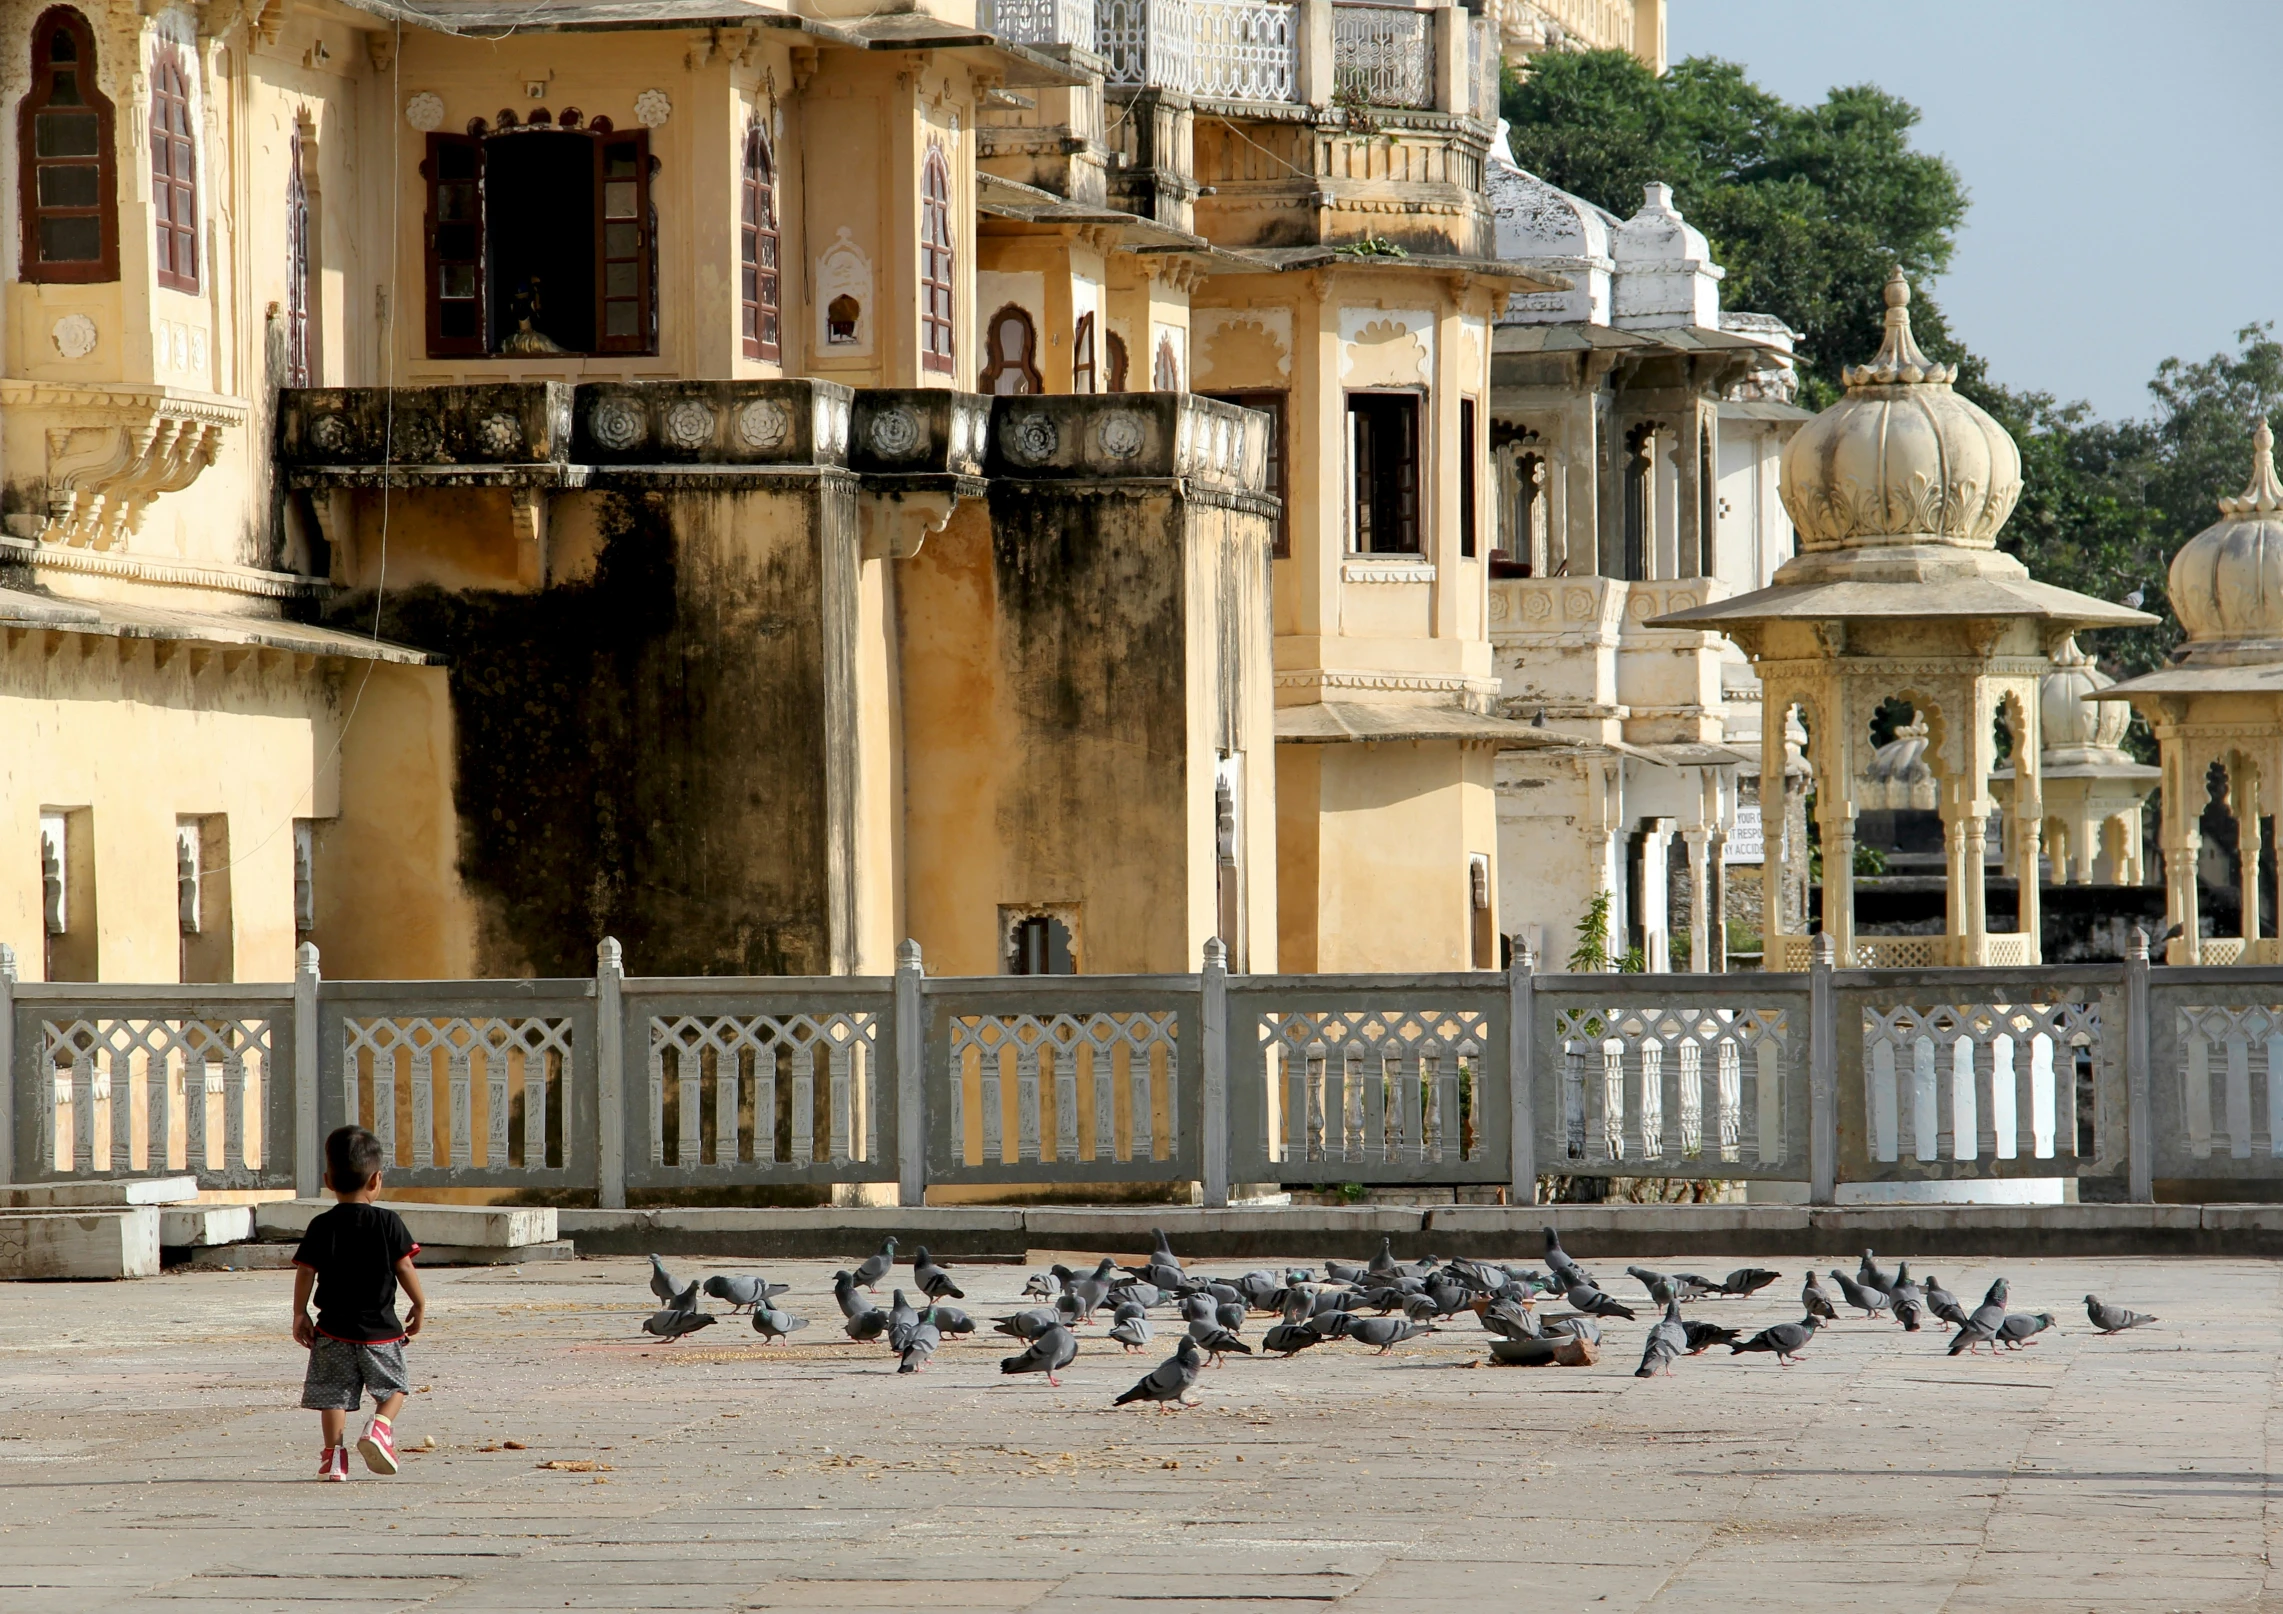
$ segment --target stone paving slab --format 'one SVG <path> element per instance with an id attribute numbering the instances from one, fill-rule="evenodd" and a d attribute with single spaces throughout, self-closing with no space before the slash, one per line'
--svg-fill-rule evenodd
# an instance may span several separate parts
<path id="1" fill-rule="evenodd" d="M 1585 1370 L 1492 1368 L 1471 1318 L 1383 1358 L 1342 1343 L 1204 1374 L 1200 1409 L 1166 1412 L 1108 1404 L 1163 1353 L 1127 1357 L 1090 1330 L 1060 1389 L 996 1371 L 1012 1347 L 987 1320 L 1019 1305 L 1021 1267 L 959 1266 L 979 1335 L 948 1341 L 928 1373 L 902 1377 L 885 1351 L 840 1336 L 827 1262 L 771 1265 L 810 1329 L 766 1346 L 736 1317 L 672 1346 L 641 1336 L 647 1263 L 623 1257 L 426 1273 L 433 1323 L 408 1352 L 417 1391 L 401 1424 L 405 1473 L 314 1484 L 315 1417 L 296 1409 L 302 1355 L 284 1335 L 291 1279 L 273 1273 L 180 1273 L 137 1283 L 0 1285 L 0 1608 L 11 1614 L 217 1610 L 436 1611 L 858 1609 L 1121 1611 L 1446 1608 L 1725 1609 L 1779 1603 L 1843 1609 L 2283 1611 L 2275 1444 L 2283 1429 L 2283 1263 L 2220 1257 L 1980 1260 L 1945 1255 L 1935 1270 L 1971 1302 L 2002 1269 L 2019 1310 L 2053 1310 L 2060 1324 L 2023 1352 L 1951 1360 L 1940 1332 L 1849 1321 L 1819 1337 L 1797 1368 L 1715 1352 L 1648 1382 L 1631 1377 L 1647 1321 L 1609 1323 L 1602 1362 Z M 1770 1257 L 1786 1281 L 1750 1301 L 1702 1302 L 1693 1313 L 1753 1327 L 1794 1317 L 1800 1263 Z M 2166 1321 L 2112 1340 L 2091 1334 L 2079 1298 L 2090 1289 Z M 1580 1232 L 1572 1246 L 1620 1294 L 1634 1289 Z M 686 1280 L 717 1264 L 675 1259 Z"/>

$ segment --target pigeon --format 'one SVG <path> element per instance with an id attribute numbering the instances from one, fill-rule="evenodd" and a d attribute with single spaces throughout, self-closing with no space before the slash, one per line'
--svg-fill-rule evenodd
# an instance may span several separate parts
<path id="1" fill-rule="evenodd" d="M 808 1319 L 760 1303 L 752 1311 L 752 1324 L 754 1331 L 762 1336 L 765 1341 L 774 1341 L 809 1326 Z"/>
<path id="2" fill-rule="evenodd" d="M 1598 1322 L 1591 1316 L 1573 1313 L 1550 1319 L 1543 1326 L 1544 1335 L 1569 1334 L 1597 1345 L 1601 1342 L 1601 1332 Z"/>
<path id="3" fill-rule="evenodd" d="M 1629 1266 L 1625 1271 L 1645 1285 L 1653 1300 L 1693 1300 L 1719 1290 L 1720 1286 L 1689 1274 L 1665 1275 L 1639 1266 Z"/>
<path id="4" fill-rule="evenodd" d="M 1025 1352 L 1001 1359 L 1000 1370 L 1005 1375 L 1045 1372 L 1050 1385 L 1059 1386 L 1058 1373 L 1076 1357 L 1078 1346 L 1077 1336 L 1058 1322 L 1033 1339 Z"/>
<path id="5" fill-rule="evenodd" d="M 1779 1324 L 1761 1331 L 1748 1340 L 1730 1344 L 1731 1355 L 1749 1352 L 1773 1352 L 1781 1365 L 1788 1366 L 1799 1357 L 1821 1324 L 1821 1320 L 1810 1313 L 1797 1323 Z"/>
<path id="6" fill-rule="evenodd" d="M 1945 1324 L 1955 1327 L 1963 1327 L 1967 1321 L 1967 1315 L 1957 1297 L 1941 1286 L 1936 1278 L 1930 1274 L 1920 1287 L 1925 1298 L 1928 1310 Z"/>
<path id="7" fill-rule="evenodd" d="M 668 1305 L 645 1320 L 642 1327 L 645 1333 L 672 1341 L 716 1323 L 716 1318 L 697 1309 L 698 1283 L 693 1280 L 686 1288 L 668 1297 Z"/>
<path id="8" fill-rule="evenodd" d="M 1251 1348 L 1235 1334 L 1213 1322 L 1198 1320 L 1188 1324 L 1188 1335 L 1208 1356 L 1213 1366 L 1219 1367 L 1226 1353 L 1251 1354 Z"/>
<path id="9" fill-rule="evenodd" d="M 1921 1319 L 1925 1308 L 1923 1290 L 1909 1279 L 1907 1262 L 1899 1262 L 1888 1292 L 1890 1302 L 1898 1320 L 1906 1331 L 1921 1331 Z"/>
<path id="10" fill-rule="evenodd" d="M 1153 1337 L 1154 1331 L 1151 1321 L 1146 1314 L 1119 1317 L 1106 1332 L 1108 1337 L 1119 1342 L 1129 1353 L 1144 1348 Z"/>
<path id="11" fill-rule="evenodd" d="M 1058 1319 L 1066 1324 L 1092 1322 L 1097 1303 L 1073 1289 L 1067 1289 L 1055 1298 L 1054 1310 Z"/>
<path id="12" fill-rule="evenodd" d="M 1264 1271 L 1255 1271 L 1246 1274 L 1233 1285 L 1243 1297 L 1246 1305 L 1253 1310 L 1275 1310 L 1272 1298 L 1281 1287 L 1274 1274 Z"/>
<path id="13" fill-rule="evenodd" d="M 1729 1296 L 1743 1298 L 1780 1279 L 1781 1273 L 1768 1269 L 1749 1267 L 1733 1271 L 1717 1285 L 1721 1292 Z"/>
<path id="14" fill-rule="evenodd" d="M 1347 1312 L 1353 1310 L 1357 1303 L 1357 1296 L 1351 1291 L 1323 1290 L 1316 1293 L 1311 1303 L 1313 1314 L 1319 1317 L 1332 1312 Z"/>
<path id="15" fill-rule="evenodd" d="M 2159 1321 L 2157 1317 L 2106 1304 L 2089 1293 L 2085 1298 L 2089 1319 L 2100 1334 L 2109 1335 Z"/>
<path id="16" fill-rule="evenodd" d="M 1037 1338 L 1054 1327 L 1063 1326 L 1054 1310 L 1046 1308 L 1034 1308 L 994 1320 L 994 1331 L 1027 1342 Z"/>
<path id="17" fill-rule="evenodd" d="M 1170 1298 L 1163 1290 L 1153 1284 L 1136 1280 L 1122 1285 L 1112 1291 L 1112 1297 L 1122 1302 L 1130 1301 L 1146 1308 L 1158 1305 Z"/>
<path id="18" fill-rule="evenodd" d="M 1063 1281 L 1053 1272 L 1032 1273 L 1026 1281 L 1022 1294 L 1024 1298 L 1034 1298 L 1052 1299 L 1063 1288 Z"/>
<path id="19" fill-rule="evenodd" d="M 1162 1228 L 1151 1228 L 1154 1244 L 1154 1251 L 1151 1264 L 1179 1271 L 1183 1264 L 1171 1248 L 1169 1238 Z"/>
<path id="20" fill-rule="evenodd" d="M 1557 1231 L 1551 1226 L 1545 1226 L 1544 1231 L 1547 1267 L 1566 1289 L 1581 1283 L 1592 1286 L 1591 1276 L 1576 1265 L 1562 1248 Z"/>
<path id="21" fill-rule="evenodd" d="M 651 1291 L 658 1299 L 671 1305 L 676 1299 L 680 1287 L 663 1266 L 658 1256 L 654 1254 L 648 1256 L 653 1269 L 648 1283 Z"/>
<path id="22" fill-rule="evenodd" d="M 1390 1238 L 1383 1238 L 1382 1248 L 1369 1264 L 1367 1271 L 1374 1276 L 1386 1276 L 1395 1274 L 1402 1269 L 1392 1254 L 1392 1242 Z"/>
<path id="23" fill-rule="evenodd" d="M 1075 1280 L 1066 1286 L 1066 1293 L 1080 1297 L 1084 1314 L 1090 1318 L 1092 1312 L 1107 1296 L 1111 1287 L 1111 1275 L 1116 1269 L 1115 1262 L 1105 1256 L 1091 1276 Z"/>
<path id="24" fill-rule="evenodd" d="M 894 1264 L 895 1238 L 889 1237 L 884 1240 L 880 1251 L 860 1264 L 853 1274 L 854 1280 L 857 1285 L 875 1293 L 880 1280 L 887 1276 Z"/>
<path id="25" fill-rule="evenodd" d="M 760 1276 L 732 1276 L 714 1275 L 704 1280 L 703 1290 L 708 1296 L 729 1302 L 733 1312 L 751 1308 L 788 1290 L 788 1285 L 770 1283 Z"/>
<path id="26" fill-rule="evenodd" d="M 1179 1310 L 1184 1322 L 1207 1321 L 1216 1321 L 1218 1305 L 1208 1296 L 1201 1293 L 1184 1297 L 1179 1304 Z"/>
<path id="27" fill-rule="evenodd" d="M 2012 1314 L 2005 1317 L 1997 1330 L 1996 1339 L 2010 1349 L 2019 1349 L 2035 1343 L 2034 1335 L 2054 1325 L 2054 1315 L 2047 1312 L 2034 1314 Z"/>
<path id="28" fill-rule="evenodd" d="M 1240 1334 L 1249 1314 L 1248 1308 L 1241 1303 L 1222 1303 L 1215 1308 L 1213 1319 L 1220 1327 L 1233 1334 Z"/>
<path id="29" fill-rule="evenodd" d="M 1734 1344 L 1740 1335 L 1739 1329 L 1720 1326 L 1709 1322 L 1688 1321 L 1684 1323 L 1688 1355 L 1699 1355 L 1715 1344 Z"/>
<path id="30" fill-rule="evenodd" d="M 940 1331 L 931 1323 L 923 1320 L 913 1328 L 901 1350 L 901 1359 L 897 1370 L 900 1375 L 923 1372 L 941 1341 Z"/>
<path id="31" fill-rule="evenodd" d="M 1439 1331 L 1436 1325 L 1413 1322 L 1408 1319 L 1387 1317 L 1358 1319 L 1346 1330 L 1346 1336 L 1377 1348 L 1377 1355 L 1389 1355 L 1395 1345 L 1423 1335 Z"/>
<path id="32" fill-rule="evenodd" d="M 1861 1286 L 1884 1293 L 1890 1292 L 1894 1280 L 1880 1270 L 1874 1260 L 1874 1252 L 1866 1248 L 1862 1255 L 1856 1280 Z"/>
<path id="33" fill-rule="evenodd" d="M 1817 1274 L 1811 1270 L 1806 1277 L 1802 1297 L 1806 1313 L 1825 1321 L 1837 1321 L 1837 1314 L 1827 1294 L 1822 1288 Z"/>
<path id="34" fill-rule="evenodd" d="M 1642 1283 L 1654 1302 L 1663 1304 L 1677 1298 L 1677 1288 L 1668 1276 L 1639 1266 L 1627 1266 L 1626 1273 Z"/>
<path id="35" fill-rule="evenodd" d="M 1888 1309 L 1891 1300 L 1884 1291 L 1864 1287 L 1834 1268 L 1829 1275 L 1835 1281 L 1847 1303 L 1863 1311 L 1866 1316 L 1875 1316 Z"/>
<path id="36" fill-rule="evenodd" d="M 895 1289 L 889 1313 L 888 1338 L 890 1347 L 900 1353 L 904 1350 L 914 1331 L 922 1322 L 920 1313 L 909 1305 L 902 1290 Z"/>
<path id="37" fill-rule="evenodd" d="M 844 1324 L 844 1331 L 851 1340 L 862 1342 L 873 1342 L 887 1335 L 891 1320 L 889 1312 L 876 1308 L 866 1308 L 849 1317 Z"/>
<path id="38" fill-rule="evenodd" d="M 1636 1315 L 1634 1311 L 1591 1285 L 1581 1283 L 1570 1286 L 1566 1297 L 1569 1304 L 1578 1311 L 1599 1317 L 1633 1319 Z"/>
<path id="39" fill-rule="evenodd" d="M 852 1272 L 841 1270 L 834 1273 L 834 1290 L 835 1298 L 845 1318 L 852 1319 L 872 1308 L 856 1293 L 858 1285 Z"/>
<path id="40" fill-rule="evenodd" d="M 2121 602 L 2129 609 L 2137 610 L 2141 609 L 2145 601 L 2145 593 L 2143 589 L 2136 588 L 2129 591 L 2122 596 Z"/>
<path id="41" fill-rule="evenodd" d="M 959 1288 L 948 1271 L 933 1261 L 925 1247 L 920 1245 L 916 1250 L 912 1264 L 915 1282 L 918 1288 L 932 1300 L 965 1298 L 964 1291 Z"/>
<path id="42" fill-rule="evenodd" d="M 945 1335 L 967 1335 L 974 1333 L 975 1325 L 969 1315 L 959 1308 L 938 1305 L 930 1307 L 925 1316 Z"/>
<path id="43" fill-rule="evenodd" d="M 1983 1344 L 1995 1345 L 1998 1331 L 2005 1321 L 2009 1287 L 2007 1281 L 2001 1277 L 1993 1283 L 1983 1302 L 1959 1328 L 1951 1343 L 1949 1354 L 1955 1355 L 1976 1350 Z"/>
<path id="44" fill-rule="evenodd" d="M 1543 1337 L 1543 1330 L 1527 1308 L 1510 1300 L 1501 1299 L 1488 1302 L 1479 1309 L 1478 1315 L 1485 1330 L 1504 1338 L 1520 1340 Z"/>
<path id="45" fill-rule="evenodd" d="M 1310 1321 L 1279 1322 L 1267 1329 L 1262 1338 L 1262 1350 L 1288 1358 L 1300 1351 L 1322 1343 L 1328 1336 Z"/>
<path id="46" fill-rule="evenodd" d="M 1669 1374 L 1674 1360 L 1688 1350 L 1689 1344 L 1686 1327 L 1681 1317 L 1677 1300 L 1668 1299 L 1664 1316 L 1648 1333 L 1641 1365 L 1636 1369 L 1636 1378 L 1650 1378 L 1661 1372 Z"/>
<path id="47" fill-rule="evenodd" d="M 1198 1404 L 1191 1394 L 1202 1362 L 1196 1342 L 1185 1335 L 1179 1341 L 1175 1353 L 1116 1399 L 1113 1405 L 1123 1405 L 1138 1401 L 1192 1405 Z"/>

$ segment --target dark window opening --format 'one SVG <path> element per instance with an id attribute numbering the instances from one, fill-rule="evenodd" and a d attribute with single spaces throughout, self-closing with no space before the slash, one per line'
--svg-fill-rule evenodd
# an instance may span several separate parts
<path id="1" fill-rule="evenodd" d="M 1419 553 L 1421 548 L 1418 512 L 1418 428 L 1419 398 L 1415 394 L 1363 393 L 1349 395 L 1348 412 L 1353 472 L 1352 495 L 1353 548 L 1360 553 Z"/>
<path id="2" fill-rule="evenodd" d="M 21 277 L 28 282 L 73 283 L 110 282 L 118 277 L 113 105 L 97 88 L 93 35 L 82 15 L 60 6 L 44 14 L 33 28 L 31 88 L 18 107 L 19 209 L 22 220 Z"/>
<path id="3" fill-rule="evenodd" d="M 828 304 L 826 322 L 828 343 L 834 345 L 853 344 L 856 340 L 857 328 L 861 313 L 859 301 L 846 293 L 834 297 Z"/>
<path id="4" fill-rule="evenodd" d="M 987 365 L 978 383 L 980 392 L 992 395 L 1025 395 L 1043 392 L 1043 380 L 1035 364 L 1036 333 L 1030 314 L 1019 306 L 1008 303 L 991 316 L 987 330 Z"/>
<path id="5" fill-rule="evenodd" d="M 1079 394 L 1091 394 L 1097 392 L 1095 347 L 1096 315 L 1090 312 L 1078 318 L 1074 331 L 1072 369 L 1072 392 Z"/>
<path id="6" fill-rule="evenodd" d="M 1541 563 L 1545 548 L 1543 541 L 1546 516 L 1545 460 L 1537 454 L 1521 454 L 1514 457 L 1515 491 L 1510 527 L 1504 536 L 1504 547 L 1490 556 L 1490 573 L 1493 578 L 1529 577 Z"/>
<path id="7" fill-rule="evenodd" d="M 1655 517 L 1654 498 L 1655 453 L 1658 433 L 1653 425 L 1637 428 L 1627 436 L 1623 475 L 1623 580 L 1644 581 L 1649 578 L 1651 541 Z"/>
<path id="8" fill-rule="evenodd" d="M 655 352 L 654 230 L 647 131 L 618 134 L 599 122 L 592 134 L 534 126 L 485 136 L 430 135 L 425 171 L 428 187 L 429 348 L 432 356 L 502 354 L 531 356 Z"/>
<path id="9" fill-rule="evenodd" d="M 1050 915 L 1034 915 L 1018 919 L 1011 929 L 1006 973 L 1018 975 L 1067 975 L 1076 973 L 1070 933 L 1063 921 Z"/>
<path id="10" fill-rule="evenodd" d="M 1459 500 L 1460 553 L 1463 558 L 1475 558 L 1477 550 L 1477 503 L 1478 499 L 1476 405 L 1473 399 L 1461 399 L 1459 406 Z"/>
<path id="11" fill-rule="evenodd" d="M 310 261 L 309 242 L 310 212 L 304 169 L 304 142 L 297 123 L 290 138 L 287 207 L 286 385 L 294 387 L 311 386 L 314 374 L 310 336 Z"/>
<path id="12" fill-rule="evenodd" d="M 1104 345 L 1106 380 L 1106 392 L 1121 393 L 1127 390 L 1128 364 L 1128 351 L 1124 340 L 1115 332 L 1105 333 Z"/>
<path id="13" fill-rule="evenodd" d="M 741 294 L 743 350 L 747 358 L 774 361 L 781 356 L 779 265 L 780 242 L 774 206 L 773 164 L 764 129 L 757 123 L 748 131 L 742 190 L 741 257 Z"/>
<path id="14" fill-rule="evenodd" d="M 1281 502 L 1273 533 L 1271 554 L 1275 558 L 1289 558 L 1290 552 L 1287 476 L 1284 439 L 1286 431 L 1285 415 L 1287 395 L 1284 391 L 1216 392 L 1207 396 L 1265 414 L 1269 420 L 1266 448 L 1266 490 Z"/>
<path id="15" fill-rule="evenodd" d="M 163 46 L 154 56 L 151 79 L 150 136 L 153 205 L 156 229 L 155 262 L 158 285 L 195 294 L 199 290 L 198 223 L 196 157 L 188 89 L 177 50 Z"/>

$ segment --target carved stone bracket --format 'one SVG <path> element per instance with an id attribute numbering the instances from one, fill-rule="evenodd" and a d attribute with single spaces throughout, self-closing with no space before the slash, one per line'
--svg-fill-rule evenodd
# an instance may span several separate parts
<path id="1" fill-rule="evenodd" d="M 100 550 L 119 549 L 137 531 L 155 498 L 187 488 L 216 459 L 225 431 L 245 424 L 245 407 L 210 395 L 165 388 L 63 386 L 39 382 L 0 382 L 0 405 L 44 431 L 46 447 L 45 486 L 47 516 L 36 536 L 45 543 Z"/>
<path id="2" fill-rule="evenodd" d="M 867 490 L 859 500 L 859 508 L 863 559 L 908 560 L 918 554 L 926 538 L 945 529 L 961 500 L 961 494 L 952 488 L 877 493 Z"/>

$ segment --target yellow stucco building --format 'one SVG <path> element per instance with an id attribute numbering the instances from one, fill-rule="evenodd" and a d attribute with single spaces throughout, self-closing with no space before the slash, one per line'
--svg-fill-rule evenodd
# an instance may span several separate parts
<path id="1" fill-rule="evenodd" d="M 1498 963 L 1496 753 L 1562 742 L 1496 714 L 1488 613 L 1491 328 L 1510 298 L 1561 282 L 1499 259 L 1484 184 L 1502 58 L 1526 14 L 1568 22 L 1527 49 L 1606 42 L 1661 56 L 1662 4 L 1509 7 L 1216 0 L 951 0 L 903 9 L 740 0 L 223 0 L 126 6 L 0 3 L 0 160 L 11 168 L 0 386 L 0 849 L 0 935 L 34 979 L 282 979 L 306 939 L 336 976 L 582 973 L 605 932 L 647 973 L 886 972 L 904 935 L 942 972 L 1189 969 L 1215 934 L 1247 970 L 1467 968 Z"/>

